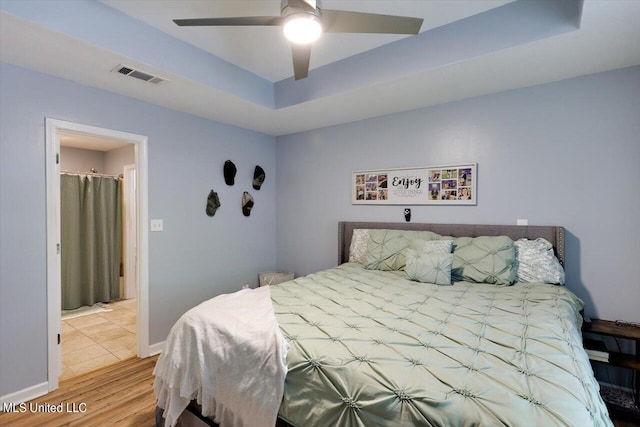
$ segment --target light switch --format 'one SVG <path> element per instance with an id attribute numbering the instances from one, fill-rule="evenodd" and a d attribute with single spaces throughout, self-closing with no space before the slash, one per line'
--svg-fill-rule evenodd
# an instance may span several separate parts
<path id="1" fill-rule="evenodd" d="M 150 220 L 150 227 L 152 232 L 159 232 L 163 231 L 163 220 L 161 219 L 154 219 Z"/>
<path id="2" fill-rule="evenodd" d="M 528 219 L 517 219 L 517 225 L 520 226 L 528 226 Z"/>

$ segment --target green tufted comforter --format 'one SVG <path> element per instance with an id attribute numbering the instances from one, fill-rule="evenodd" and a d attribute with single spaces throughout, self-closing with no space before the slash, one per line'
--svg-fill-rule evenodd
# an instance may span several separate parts
<path id="1" fill-rule="evenodd" d="M 287 356 L 288 370 L 280 416 L 295 426 L 557 426 L 611 426 L 607 411 L 598 393 L 598 386 L 581 343 L 579 311 L 583 303 L 563 287 L 538 284 L 516 284 L 510 287 L 459 282 L 449 287 L 406 281 L 403 272 L 369 271 L 356 264 L 344 265 L 271 287 L 271 297 L 279 326 L 291 346 Z"/>

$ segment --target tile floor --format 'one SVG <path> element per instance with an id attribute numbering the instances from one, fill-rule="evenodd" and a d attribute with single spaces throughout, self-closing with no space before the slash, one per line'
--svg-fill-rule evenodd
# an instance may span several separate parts
<path id="1" fill-rule="evenodd" d="M 136 356 L 136 312 L 137 304 L 135 298 L 108 303 L 112 311 L 106 311 L 65 320 L 62 321 L 62 332 L 61 340 L 63 365 L 60 380 L 64 380 Z"/>

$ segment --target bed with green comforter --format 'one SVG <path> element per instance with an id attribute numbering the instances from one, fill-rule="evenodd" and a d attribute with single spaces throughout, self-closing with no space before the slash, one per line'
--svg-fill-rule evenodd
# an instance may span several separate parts
<path id="1" fill-rule="evenodd" d="M 269 415 L 282 419 L 295 427 L 354 426 L 543 426 L 612 426 L 583 346 L 580 332 L 582 301 L 564 287 L 564 228 L 556 226 L 537 226 L 340 222 L 338 229 L 338 266 L 265 289 L 239 291 L 236 308 L 220 307 L 232 312 L 217 323 L 209 320 L 214 300 L 224 305 L 230 297 L 217 297 L 187 312 L 172 329 L 167 346 L 156 368 L 157 426 L 171 424 L 192 399 L 204 405 L 202 409 L 183 411 L 213 416 L 213 404 L 227 405 L 225 395 L 243 395 L 232 415 L 245 419 L 259 403 L 271 403 Z M 231 341 L 222 346 L 210 336 L 235 328 L 255 339 Z M 232 381 L 210 377 L 213 371 L 239 373 Z M 266 399 L 269 392 L 284 385 L 284 398 Z M 255 296 L 269 312 L 256 318 Z M 276 378 L 264 375 L 286 365 L 287 372 Z M 272 422 L 262 416 L 262 425 L 270 427 Z M 194 338 L 175 341 L 173 336 Z M 163 408 L 169 409 L 164 423 Z M 213 392 L 222 393 L 218 402 Z M 219 353 L 225 358 L 211 358 Z"/>
<path id="2" fill-rule="evenodd" d="M 280 417 L 295 426 L 608 426 L 612 425 L 581 341 L 579 312 L 583 303 L 565 287 L 536 283 L 517 283 L 512 286 L 501 286 L 479 283 L 457 282 L 448 287 L 409 281 L 404 271 L 365 270 L 360 264 L 348 263 L 337 267 L 271 287 L 271 298 L 280 329 L 291 346 L 287 356 L 288 369 Z"/>

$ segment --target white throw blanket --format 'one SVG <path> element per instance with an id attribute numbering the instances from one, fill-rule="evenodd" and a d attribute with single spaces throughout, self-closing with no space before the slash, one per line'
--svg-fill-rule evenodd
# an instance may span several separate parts
<path id="1" fill-rule="evenodd" d="M 164 409 L 165 427 L 174 426 L 179 416 L 191 400 L 197 399 L 205 416 L 215 415 L 214 420 L 222 426 L 274 427 L 283 395 L 286 372 L 286 356 L 288 345 L 277 324 L 271 301 L 269 286 L 218 296 L 199 305 L 185 313 L 176 323 L 171 330 L 163 352 L 160 356 L 154 370 L 155 379 L 154 385 L 158 406 Z"/>

